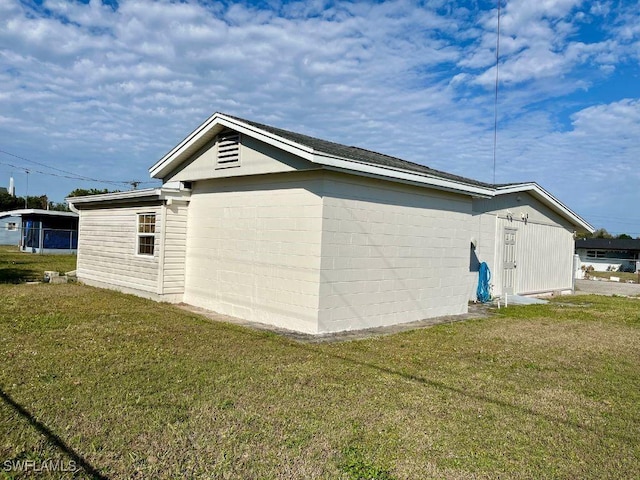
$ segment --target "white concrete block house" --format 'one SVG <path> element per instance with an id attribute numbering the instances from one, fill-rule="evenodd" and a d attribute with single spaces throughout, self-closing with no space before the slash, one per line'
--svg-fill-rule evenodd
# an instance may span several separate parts
<path id="1" fill-rule="evenodd" d="M 535 183 L 493 186 L 364 149 L 337 144 L 216 112 L 150 169 L 151 176 L 164 182 L 160 188 L 67 199 L 81 215 L 77 272 L 80 281 L 171 302 L 183 302 L 240 318 L 313 334 L 368 328 L 467 312 L 469 299 L 475 299 L 478 260 L 487 262 L 493 274 L 493 293 L 533 294 L 572 290 L 573 233 L 594 228 Z"/>

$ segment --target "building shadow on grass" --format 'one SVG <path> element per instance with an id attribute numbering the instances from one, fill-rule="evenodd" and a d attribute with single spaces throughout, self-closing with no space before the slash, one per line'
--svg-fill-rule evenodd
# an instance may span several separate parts
<path id="1" fill-rule="evenodd" d="M 74 461 L 76 465 L 83 469 L 89 477 L 98 480 L 108 480 L 108 477 L 104 475 L 79 454 L 50 429 L 45 425 L 36 419 L 31 413 L 18 403 L 8 394 L 4 390 L 0 389 L 0 397 L 6 404 L 12 408 L 26 420 L 41 434 L 46 438 L 48 442 Z"/>
<path id="2" fill-rule="evenodd" d="M 38 272 L 29 269 L 9 267 L 0 267 L 0 284 L 16 284 L 32 280 L 37 278 Z"/>

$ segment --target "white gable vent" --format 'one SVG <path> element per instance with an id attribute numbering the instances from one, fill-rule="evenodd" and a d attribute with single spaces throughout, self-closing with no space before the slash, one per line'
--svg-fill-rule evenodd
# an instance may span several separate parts
<path id="1" fill-rule="evenodd" d="M 216 142 L 217 148 L 217 153 L 216 168 L 227 168 L 240 166 L 240 133 L 229 131 L 218 134 Z"/>

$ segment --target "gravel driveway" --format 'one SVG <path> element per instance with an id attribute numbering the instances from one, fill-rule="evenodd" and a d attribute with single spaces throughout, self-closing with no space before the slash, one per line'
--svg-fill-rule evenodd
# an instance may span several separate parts
<path id="1" fill-rule="evenodd" d="M 576 293 L 585 293 L 605 295 L 639 296 L 640 296 L 640 284 L 632 284 L 612 282 L 588 280 L 576 280 L 575 286 L 576 288 Z"/>

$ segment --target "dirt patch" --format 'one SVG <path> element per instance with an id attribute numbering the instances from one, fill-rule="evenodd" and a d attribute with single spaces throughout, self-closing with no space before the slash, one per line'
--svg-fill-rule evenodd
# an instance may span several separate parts
<path id="1" fill-rule="evenodd" d="M 440 324 L 457 322 L 471 319 L 486 318 L 492 315 L 493 307 L 488 304 L 469 303 L 469 312 L 465 314 L 432 318 L 406 323 L 366 329 L 314 335 L 301 333 L 270 325 L 250 321 L 218 313 L 198 307 L 185 304 L 178 304 L 180 308 L 206 317 L 212 320 L 240 325 L 258 330 L 268 331 L 304 343 L 325 343 L 349 341 L 388 335 L 411 330 L 429 327 Z"/>
<path id="2" fill-rule="evenodd" d="M 633 284 L 591 280 L 576 280 L 576 292 L 581 293 L 605 295 L 634 296 L 640 296 L 640 284 Z"/>

